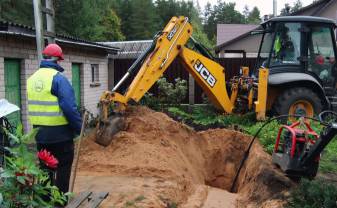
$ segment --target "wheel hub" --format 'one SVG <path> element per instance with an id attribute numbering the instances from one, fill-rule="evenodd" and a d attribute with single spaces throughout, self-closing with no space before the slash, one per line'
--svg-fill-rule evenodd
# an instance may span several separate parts
<path id="1" fill-rule="evenodd" d="M 298 100 L 290 106 L 289 111 L 289 115 L 299 115 L 303 116 L 312 117 L 314 116 L 314 108 L 312 104 L 309 101 L 305 100 Z"/>

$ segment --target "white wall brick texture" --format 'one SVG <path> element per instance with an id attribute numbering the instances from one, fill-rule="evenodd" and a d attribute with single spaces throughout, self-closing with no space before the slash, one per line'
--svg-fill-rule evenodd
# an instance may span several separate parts
<path id="1" fill-rule="evenodd" d="M 108 61 L 106 55 L 98 55 L 92 51 L 87 51 L 83 48 L 72 48 L 70 49 L 66 46 L 62 46 L 65 53 L 65 60 L 60 64 L 65 70 L 64 75 L 68 78 L 70 82 L 72 77 L 71 70 L 72 63 L 77 63 L 81 64 L 81 101 L 82 105 L 91 112 L 95 114 L 98 112 L 97 105 L 100 96 L 102 92 L 108 89 Z M 0 36 L 0 99 L 5 98 L 4 73 L 4 59 L 9 58 L 21 59 L 21 100 L 22 105 L 21 107 L 22 121 L 26 132 L 30 130 L 31 126 L 28 121 L 27 114 L 26 80 L 38 69 L 38 64 L 34 41 L 27 39 L 16 38 L 7 36 Z M 99 64 L 99 74 L 100 86 L 96 87 L 90 87 L 91 81 L 91 64 Z"/>

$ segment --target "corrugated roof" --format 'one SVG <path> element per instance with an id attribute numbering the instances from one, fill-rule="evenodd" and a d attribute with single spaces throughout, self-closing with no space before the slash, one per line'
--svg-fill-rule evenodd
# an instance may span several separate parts
<path id="1" fill-rule="evenodd" d="M 30 26 L 20 24 L 11 22 L 5 21 L 0 20 L 0 33 L 5 34 L 22 36 L 31 37 L 35 37 L 35 28 Z M 116 53 L 119 49 L 118 47 L 114 47 L 105 45 L 98 43 L 89 41 L 75 37 L 61 34 L 56 34 L 56 41 L 65 43 L 70 44 L 80 45 L 88 47 L 92 47 L 104 49 L 110 51 L 108 52 Z"/>
<path id="2" fill-rule="evenodd" d="M 241 35 L 258 27 L 260 25 L 244 24 L 217 24 L 217 46 L 224 43 L 229 41 Z"/>
<path id="3" fill-rule="evenodd" d="M 106 45 L 112 47 L 116 47 L 120 49 L 117 54 L 111 55 L 108 57 L 112 58 L 119 59 L 136 58 L 146 50 L 151 44 L 153 40 L 138 40 L 134 41 L 128 41 L 108 42 L 100 42 L 100 44 Z"/>

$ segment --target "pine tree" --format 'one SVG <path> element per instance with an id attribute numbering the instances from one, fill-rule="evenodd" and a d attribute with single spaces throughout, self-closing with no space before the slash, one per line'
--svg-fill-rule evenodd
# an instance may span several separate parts
<path id="1" fill-rule="evenodd" d="M 297 11 L 302 8 L 303 5 L 302 4 L 301 0 L 297 0 L 293 5 L 293 6 L 290 11 L 292 13 Z"/>
<path id="2" fill-rule="evenodd" d="M 0 20 L 4 20 L 13 22 L 30 26 L 33 26 L 34 24 L 33 2 L 30 0 L 0 0 Z"/>
<path id="3" fill-rule="evenodd" d="M 125 34 L 127 38 L 127 39 L 132 40 L 140 39 L 138 40 L 150 39 L 154 36 L 158 29 L 158 25 L 156 24 L 158 21 L 158 17 L 156 13 L 155 14 L 155 9 L 154 5 L 151 0 L 139 0 L 135 1 L 131 1 L 132 7 L 132 12 L 129 19 L 130 23 L 130 28 L 133 31 L 129 34 Z"/>
<path id="4" fill-rule="evenodd" d="M 260 13 L 259 9 L 256 7 L 255 6 L 249 14 L 247 18 L 247 23 L 252 24 L 259 24 L 261 22 Z"/>
<path id="5" fill-rule="evenodd" d="M 208 5 L 207 9 L 209 13 L 210 13 L 205 21 L 204 28 L 207 35 L 210 40 L 215 40 L 216 34 L 216 30 L 217 24 L 221 24 L 228 23 L 226 24 L 237 23 L 245 23 L 245 16 L 243 15 L 235 9 L 235 3 L 229 3 L 218 1 L 216 5 L 215 4 L 211 10 L 210 9 Z"/>
<path id="6" fill-rule="evenodd" d="M 284 6 L 285 7 L 281 9 L 280 14 L 282 16 L 286 16 L 290 14 L 290 10 L 291 8 L 287 2 Z"/>
<path id="7" fill-rule="evenodd" d="M 125 38 L 121 31 L 121 22 L 115 11 L 112 9 L 107 9 L 104 16 L 102 18 L 100 22 L 100 24 L 102 27 L 102 35 L 100 39 L 97 40 L 99 41 L 109 41 L 124 40 Z"/>
<path id="8" fill-rule="evenodd" d="M 302 4 L 301 0 L 297 0 L 293 5 L 293 6 L 288 5 L 290 4 L 285 4 L 284 8 L 282 8 L 280 14 L 281 16 L 285 16 L 298 11 L 298 10 L 302 8 L 303 5 Z"/>
<path id="9" fill-rule="evenodd" d="M 120 40 L 124 38 L 121 32 L 120 27 L 121 27 L 119 19 L 115 13 L 112 8 L 113 4 L 107 0 L 98 0 L 94 1 L 88 0 L 83 0 L 79 1 L 73 0 L 64 0 L 60 1 L 56 1 L 55 9 L 56 11 L 56 31 L 59 33 L 70 35 L 93 41 Z"/>
<path id="10" fill-rule="evenodd" d="M 250 12 L 247 4 L 246 6 L 245 4 L 244 8 L 243 12 L 242 12 L 245 18 L 247 19 L 249 15 Z"/>

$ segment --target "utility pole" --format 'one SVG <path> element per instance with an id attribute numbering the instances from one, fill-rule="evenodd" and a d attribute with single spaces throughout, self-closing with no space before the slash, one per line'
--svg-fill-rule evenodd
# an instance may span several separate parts
<path id="1" fill-rule="evenodd" d="M 54 21 L 55 13 L 53 4 L 53 0 L 45 0 L 45 7 L 41 5 L 41 0 L 33 0 L 34 10 L 35 29 L 36 33 L 36 41 L 37 51 L 38 61 L 40 62 L 42 59 L 42 49 L 43 49 L 45 45 L 44 38 L 46 35 L 48 42 L 48 44 L 53 43 L 55 43 L 55 25 Z M 44 13 L 46 16 L 46 26 L 47 26 L 46 30 L 44 30 L 43 17 Z"/>
<path id="2" fill-rule="evenodd" d="M 53 0 L 45 0 L 46 2 L 46 7 L 44 12 L 46 13 L 47 32 L 46 30 L 45 35 L 48 36 L 48 44 L 53 43 L 55 43 L 55 35 L 56 37 L 55 30 L 55 25 L 54 21 L 55 13 L 54 9 Z"/>
<path id="3" fill-rule="evenodd" d="M 273 0 L 273 13 L 274 17 L 277 17 L 277 0 Z"/>
<path id="4" fill-rule="evenodd" d="M 43 25 L 42 21 L 41 4 L 41 0 L 33 0 L 34 8 L 34 14 L 35 26 L 36 40 L 37 52 L 38 62 L 39 64 L 42 59 L 42 47 L 44 47 L 44 38 L 42 29 Z"/>

